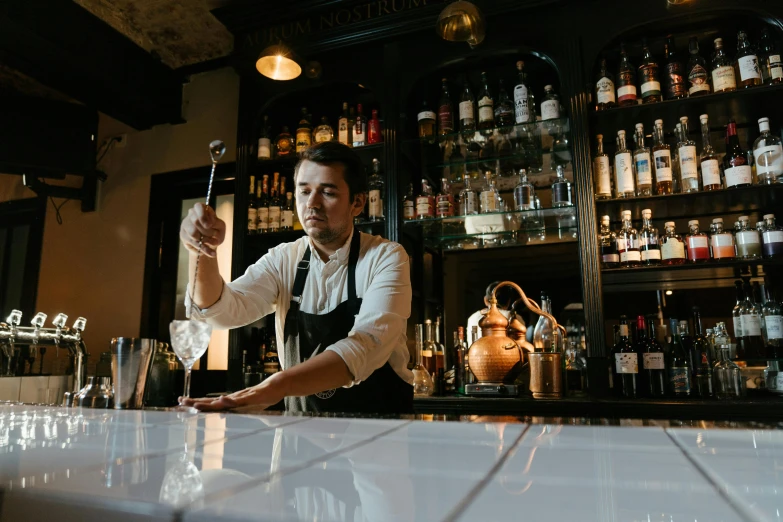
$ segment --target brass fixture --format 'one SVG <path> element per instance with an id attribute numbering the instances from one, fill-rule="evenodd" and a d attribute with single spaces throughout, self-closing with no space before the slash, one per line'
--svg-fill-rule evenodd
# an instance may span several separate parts
<path id="1" fill-rule="evenodd" d="M 471 2 L 467 0 L 458 0 L 447 5 L 441 12 L 438 18 L 436 26 L 436 32 L 444 39 L 448 41 L 467 42 L 471 47 L 475 47 L 483 41 L 485 36 L 485 27 L 483 15 L 479 9 Z"/>
<path id="2" fill-rule="evenodd" d="M 302 72 L 302 68 L 297 61 L 293 51 L 282 43 L 279 43 L 265 48 L 261 53 L 256 63 L 256 69 L 263 75 L 274 80 L 278 80 L 282 81 L 291 80 L 300 76 Z"/>

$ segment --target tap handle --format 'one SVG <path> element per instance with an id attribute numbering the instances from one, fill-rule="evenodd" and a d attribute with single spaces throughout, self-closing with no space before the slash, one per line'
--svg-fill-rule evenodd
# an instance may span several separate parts
<path id="1" fill-rule="evenodd" d="M 73 328 L 75 331 L 80 332 L 84 331 L 86 323 L 86 319 L 82 317 L 78 317 L 75 322 Z"/>
<path id="2" fill-rule="evenodd" d="M 11 314 L 8 316 L 7 321 L 10 325 L 15 326 L 21 325 L 22 313 L 20 310 L 16 310 L 12 310 Z"/>
<path id="3" fill-rule="evenodd" d="M 65 327 L 68 317 L 67 315 L 59 312 L 53 321 L 53 325 L 58 328 L 61 329 Z"/>
<path id="4" fill-rule="evenodd" d="M 47 314 L 40 312 L 34 316 L 30 324 L 36 328 L 42 328 L 44 325 L 47 318 Z"/>

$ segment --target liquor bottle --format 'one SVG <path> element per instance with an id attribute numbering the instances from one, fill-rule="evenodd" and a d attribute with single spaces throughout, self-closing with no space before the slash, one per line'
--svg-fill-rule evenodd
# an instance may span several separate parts
<path id="1" fill-rule="evenodd" d="M 269 232 L 278 232 L 280 228 L 281 208 L 282 202 L 281 202 L 278 190 L 279 176 L 279 172 L 274 172 L 273 177 L 272 186 L 270 191 L 269 210 Z"/>
<path id="2" fill-rule="evenodd" d="M 448 82 L 446 78 L 442 78 L 442 91 L 438 109 L 438 131 L 440 135 L 444 135 L 453 133 L 455 129 L 454 122 L 454 113 L 450 95 L 448 89 Z"/>
<path id="3" fill-rule="evenodd" d="M 714 395 L 713 388 L 713 375 L 712 368 L 713 362 L 710 357 L 710 346 L 703 334 L 701 322 L 700 311 L 698 307 L 694 305 L 693 310 L 694 334 L 692 340 L 692 361 L 694 362 L 693 379 L 693 391 L 695 395 L 704 398 L 710 398 Z"/>
<path id="4" fill-rule="evenodd" d="M 555 334 L 551 321 L 545 317 L 541 315 L 535 325 L 532 344 L 537 352 L 541 352 L 550 353 L 558 351 L 558 347 L 556 343 Z M 542 291 L 541 296 L 541 310 L 551 315 L 552 311 L 551 302 L 546 293 Z"/>
<path id="5" fill-rule="evenodd" d="M 288 231 L 293 230 L 293 226 L 294 222 L 293 219 L 293 196 L 291 192 L 286 192 L 286 201 L 284 205 L 281 210 L 281 230 Z"/>
<path id="6" fill-rule="evenodd" d="M 363 109 L 362 104 L 357 104 L 357 113 L 355 122 L 353 128 L 353 147 L 360 147 L 366 145 L 367 125 L 367 120 L 363 113 Z"/>
<path id="7" fill-rule="evenodd" d="M 635 133 L 634 135 L 636 147 L 633 153 L 636 177 L 637 196 L 652 196 L 652 171 L 650 149 L 644 146 L 644 133 L 643 124 L 637 123 L 635 126 Z"/>
<path id="8" fill-rule="evenodd" d="M 606 59 L 602 57 L 595 85 L 596 107 L 596 111 L 605 110 L 617 106 L 616 100 L 615 83 L 614 85 L 613 76 L 609 71 L 607 67 Z"/>
<path id="9" fill-rule="evenodd" d="M 735 224 L 735 236 L 737 253 L 737 257 L 741 259 L 758 259 L 762 257 L 761 242 L 760 233 L 749 226 L 749 216 L 740 216 Z"/>
<path id="10" fill-rule="evenodd" d="M 257 233 L 258 201 L 255 196 L 255 176 L 250 174 L 250 185 L 248 201 L 249 201 L 248 208 L 248 220 L 247 231 L 248 235 L 254 235 Z"/>
<path id="11" fill-rule="evenodd" d="M 722 217 L 713 219 L 713 231 L 710 238 L 710 245 L 712 253 L 712 257 L 716 260 L 723 260 L 735 258 L 735 245 L 734 236 L 731 231 L 725 231 Z"/>
<path id="12" fill-rule="evenodd" d="M 261 184 L 257 184 L 257 198 L 259 202 L 257 210 L 257 233 L 262 234 L 269 232 L 269 208 L 268 175 L 264 173 Z"/>
<path id="13" fill-rule="evenodd" d="M 413 376 L 413 386 L 414 396 L 423 397 L 431 396 L 434 392 L 434 384 L 431 375 L 425 365 L 424 354 L 425 350 L 424 345 L 424 325 L 417 323 L 415 331 L 416 361 L 412 370 Z"/>
<path id="14" fill-rule="evenodd" d="M 636 70 L 630 63 L 628 59 L 624 43 L 621 43 L 621 59 L 617 76 L 617 96 L 619 107 L 637 105 Z"/>
<path id="15" fill-rule="evenodd" d="M 757 55 L 745 32 L 741 30 L 738 32 L 737 41 L 737 66 L 739 73 L 739 87 L 744 88 L 757 86 L 762 84 L 761 72 Z"/>
<path id="16" fill-rule="evenodd" d="M 470 87 L 467 81 L 465 81 L 462 94 L 459 105 L 460 131 L 466 134 L 469 134 L 475 131 L 476 126 L 475 115 L 475 105 L 474 98 L 471 92 Z"/>
<path id="17" fill-rule="evenodd" d="M 560 119 L 560 101 L 558 96 L 551 85 L 544 86 L 545 94 L 543 101 L 541 103 L 541 119 L 545 120 Z"/>
<path id="18" fill-rule="evenodd" d="M 681 130 L 681 137 L 678 150 L 681 186 L 681 192 L 686 193 L 695 192 L 699 192 L 699 183 L 698 162 L 695 142 L 688 137 L 688 118 L 684 116 L 680 118 Z"/>
<path id="19" fill-rule="evenodd" d="M 744 358 L 744 345 L 743 341 L 744 337 L 742 327 L 742 323 L 741 319 L 742 315 L 742 308 L 745 298 L 743 283 L 741 280 L 735 280 L 735 290 L 736 300 L 735 305 L 732 310 L 732 316 L 734 333 L 734 337 L 736 338 L 738 354 L 739 358 Z"/>
<path id="20" fill-rule="evenodd" d="M 631 398 L 636 398 L 640 391 L 638 355 L 637 351 L 631 343 L 629 339 L 629 330 L 626 316 L 622 315 L 620 318 L 618 343 L 613 348 L 612 353 L 614 361 L 613 367 L 614 371 L 613 379 L 614 385 L 620 396 Z"/>
<path id="21" fill-rule="evenodd" d="M 773 184 L 783 180 L 783 142 L 781 138 L 770 133 L 770 126 L 768 118 L 764 117 L 758 120 L 760 135 L 754 142 L 753 149 L 757 176 L 760 184 Z"/>
<path id="22" fill-rule="evenodd" d="M 279 158 L 289 157 L 293 155 L 295 151 L 295 143 L 289 131 L 289 126 L 283 126 L 281 132 L 277 137 L 275 141 L 276 156 Z"/>
<path id="23" fill-rule="evenodd" d="M 652 150 L 655 168 L 656 189 L 658 194 L 671 194 L 673 191 L 673 179 L 671 149 L 664 139 L 663 122 L 659 118 L 655 123 L 653 134 L 653 145 Z"/>
<path id="24" fill-rule="evenodd" d="M 626 147 L 625 130 L 619 130 L 617 137 L 617 148 L 614 159 L 615 187 L 617 198 L 630 198 L 635 196 L 635 191 L 633 171 L 633 163 L 631 153 Z"/>
<path id="25" fill-rule="evenodd" d="M 609 160 L 608 156 L 603 149 L 603 135 L 599 134 L 596 137 L 596 151 L 593 160 L 593 175 L 595 179 L 595 200 L 602 200 L 609 199 L 612 197 L 611 176 L 609 165 Z"/>
<path id="26" fill-rule="evenodd" d="M 660 238 L 662 265 L 677 265 L 684 264 L 686 260 L 686 255 L 685 244 L 682 238 L 676 233 L 675 222 L 666 222 L 664 228 L 664 235 Z"/>
<path id="27" fill-rule="evenodd" d="M 481 75 L 482 88 L 479 94 L 477 103 L 478 107 L 478 129 L 480 130 L 494 128 L 494 100 L 490 92 L 487 76 L 486 72 L 482 72 Z"/>
<path id="28" fill-rule="evenodd" d="M 471 215 L 478 214 L 479 210 L 479 205 L 477 193 L 472 189 L 470 178 L 465 178 L 465 184 L 459 195 L 460 201 L 460 215 Z"/>
<path id="29" fill-rule="evenodd" d="M 683 342 L 682 335 L 682 330 L 678 328 L 676 319 L 671 319 L 670 324 L 673 337 L 671 354 L 668 373 L 668 378 L 669 388 L 673 396 L 678 397 L 686 397 L 691 395 L 691 367 L 690 358 Z"/>
<path id="30" fill-rule="evenodd" d="M 771 285 L 765 282 L 766 301 L 762 308 L 762 312 L 764 325 L 764 340 L 766 344 L 767 357 L 778 359 L 783 355 L 783 309 L 779 300 L 776 300 Z"/>
<path id="31" fill-rule="evenodd" d="M 325 142 L 328 141 L 332 141 L 334 137 L 334 133 L 332 128 L 329 124 L 326 116 L 321 117 L 321 124 L 316 127 L 314 134 L 314 139 L 315 143 Z"/>
<path id="32" fill-rule="evenodd" d="M 736 124 L 732 118 L 727 125 L 726 142 L 726 153 L 723 158 L 723 163 L 725 182 L 726 188 L 744 187 L 752 185 L 752 172 L 751 167 L 748 163 L 748 159 L 739 142 L 736 131 Z"/>
<path id="33" fill-rule="evenodd" d="M 637 329 L 638 339 L 636 349 L 637 353 L 642 353 L 642 370 L 641 375 L 643 384 L 642 395 L 649 397 L 663 397 L 666 393 L 666 381 L 665 354 L 663 349 L 655 336 L 655 325 L 652 319 L 646 326 L 644 316 L 640 315 L 637 318 Z"/>
<path id="34" fill-rule="evenodd" d="M 763 251 L 763 256 L 766 258 L 778 258 L 783 257 L 783 231 L 776 224 L 776 220 L 774 214 L 767 214 L 763 216 L 765 223 L 765 229 L 762 235 Z"/>
<path id="35" fill-rule="evenodd" d="M 436 372 L 435 369 L 435 360 L 436 346 L 432 339 L 432 325 L 431 320 L 427 319 L 423 326 L 424 334 L 422 340 L 423 349 L 422 350 L 422 362 L 423 366 L 430 376 L 434 376 Z"/>
<path id="36" fill-rule="evenodd" d="M 552 205 L 554 208 L 567 207 L 573 206 L 571 182 L 564 176 L 564 167 L 561 165 L 557 165 L 556 170 L 556 177 L 552 185 Z"/>
<path id="37" fill-rule="evenodd" d="M 354 135 L 356 119 L 356 112 L 355 107 L 351 106 L 350 105 L 348 115 L 348 146 L 353 147 Z"/>
<path id="38" fill-rule="evenodd" d="M 711 71 L 713 90 L 716 93 L 734 91 L 737 87 L 733 60 L 724 51 L 722 38 L 718 38 L 714 40 L 715 51 L 712 60 Z"/>
<path id="39" fill-rule="evenodd" d="M 263 361 L 264 373 L 264 378 L 267 378 L 279 372 L 280 370 L 280 365 L 278 353 L 276 347 L 276 341 L 273 335 L 269 340 Z"/>
<path id="40" fill-rule="evenodd" d="M 302 107 L 300 119 L 296 133 L 296 153 L 299 154 L 311 146 L 312 142 L 312 127 L 309 114 L 306 107 Z"/>
<path id="41" fill-rule="evenodd" d="M 617 237 L 614 231 L 610 230 L 610 218 L 607 214 L 601 217 L 601 224 L 599 234 L 599 242 L 601 254 L 602 268 L 609 269 L 618 267 L 620 263 L 620 257 L 617 248 Z"/>
<path id="42" fill-rule="evenodd" d="M 700 232 L 699 221 L 697 220 L 690 220 L 688 223 L 690 232 L 686 238 L 688 259 L 692 263 L 697 263 L 709 261 L 710 257 L 709 242 L 706 234 Z"/>
<path id="43" fill-rule="evenodd" d="M 684 69 L 684 65 L 679 54 L 676 51 L 673 35 L 668 35 L 665 47 L 666 67 L 666 72 L 664 80 L 666 95 L 666 99 L 680 99 L 688 96 L 687 77 Z"/>
<path id="44" fill-rule="evenodd" d="M 710 84 L 706 61 L 700 54 L 699 50 L 698 37 L 692 36 L 689 41 L 689 51 L 690 57 L 686 67 L 687 71 L 688 92 L 689 96 L 698 96 L 711 93 L 711 89 Z"/>
<path id="45" fill-rule="evenodd" d="M 494 125 L 498 127 L 512 126 L 515 122 L 515 110 L 513 102 L 511 101 L 505 88 L 503 80 L 499 80 L 499 87 L 497 101 L 494 108 Z"/>
<path id="46" fill-rule="evenodd" d="M 726 343 L 717 345 L 717 353 L 718 359 L 713 369 L 715 386 L 715 395 L 717 399 L 724 400 L 738 399 L 744 394 L 743 379 L 740 368 L 730 358 L 730 345 Z"/>
<path id="47" fill-rule="evenodd" d="M 268 121 L 268 116 L 264 114 L 261 130 L 261 134 L 258 140 L 257 159 L 260 160 L 270 160 L 272 157 L 272 153 L 270 131 Z"/>
<path id="48" fill-rule="evenodd" d="M 495 185 L 495 182 L 490 171 L 487 171 L 485 175 L 486 181 L 485 185 L 483 186 L 479 196 L 480 206 L 480 213 L 486 213 L 496 212 L 499 210 L 498 206 L 499 194 Z"/>
<path id="49" fill-rule="evenodd" d="M 758 55 L 762 78 L 763 83 L 767 85 L 783 83 L 783 62 L 781 59 L 781 54 L 770 34 L 769 28 L 765 26 L 762 30 L 762 35 L 759 44 L 759 50 Z"/>
<path id="50" fill-rule="evenodd" d="M 659 265 L 662 261 L 662 256 L 660 248 L 658 229 L 652 225 L 651 209 L 642 209 L 643 225 L 639 234 L 640 238 L 640 243 L 641 259 L 642 263 L 650 266 Z"/>
<path id="51" fill-rule="evenodd" d="M 527 123 L 535 120 L 535 108 L 530 106 L 530 102 L 531 96 L 527 81 L 526 75 L 523 71 L 524 61 L 517 61 L 516 66 L 518 73 L 518 82 L 514 89 L 515 120 L 517 124 Z"/>
<path id="52" fill-rule="evenodd" d="M 661 102 L 662 98 L 659 68 L 652 56 L 649 49 L 646 38 L 642 39 L 643 52 L 642 61 L 638 69 L 642 102 L 645 103 Z"/>
<path id="53" fill-rule="evenodd" d="M 455 205 L 453 196 L 447 178 L 441 178 L 441 190 L 436 197 L 436 217 L 441 218 L 450 217 L 455 215 Z"/>
<path id="54" fill-rule="evenodd" d="M 755 300 L 753 291 L 750 284 L 747 280 L 743 285 L 745 298 L 740 310 L 741 318 L 741 325 L 743 336 L 743 345 L 745 358 L 751 360 L 765 358 L 765 353 L 763 340 L 761 336 L 761 311 Z"/>
<path id="55" fill-rule="evenodd" d="M 435 215 L 435 203 L 431 188 L 426 180 L 422 180 L 422 193 L 416 197 L 416 219 L 432 219 Z"/>
<path id="56" fill-rule="evenodd" d="M 409 184 L 408 190 L 404 197 L 402 202 L 403 210 L 403 220 L 412 220 L 416 219 L 416 199 L 413 192 L 413 185 Z"/>
<path id="57" fill-rule="evenodd" d="M 378 110 L 373 109 L 371 113 L 372 116 L 368 123 L 367 140 L 367 144 L 375 144 L 383 142 L 382 126 L 378 116 Z"/>
<path id="58" fill-rule="evenodd" d="M 717 155 L 710 143 L 710 133 L 708 115 L 703 113 L 700 117 L 703 150 L 699 158 L 701 169 L 702 182 L 703 190 L 708 191 L 719 190 L 721 187 L 720 166 Z"/>
<path id="59" fill-rule="evenodd" d="M 426 101 L 424 101 L 421 110 L 418 114 L 417 118 L 418 124 L 418 133 L 419 137 L 425 140 L 429 143 L 434 143 L 436 122 L 436 116 L 435 112 L 431 111 Z"/>
<path id="60" fill-rule="evenodd" d="M 617 236 L 617 249 L 620 256 L 620 265 L 626 267 L 638 267 L 641 263 L 641 255 L 639 247 L 639 239 L 637 231 L 632 224 L 631 215 L 631 211 L 625 210 L 622 213 L 622 227 Z"/>
<path id="61" fill-rule="evenodd" d="M 349 139 L 349 118 L 348 103 L 343 101 L 342 109 L 342 113 L 338 121 L 338 142 L 345 145 L 351 147 L 352 143 Z"/>
<path id="62" fill-rule="evenodd" d="M 452 356 L 454 377 L 454 392 L 458 394 L 465 394 L 464 387 L 465 382 L 464 375 L 464 353 L 462 349 L 462 343 L 460 331 L 464 332 L 463 327 L 459 327 L 453 334 Z"/>
<path id="63" fill-rule="evenodd" d="M 383 203 L 385 196 L 385 185 L 381 169 L 380 162 L 377 158 L 373 158 L 372 163 L 373 174 L 368 179 L 368 219 L 371 221 L 379 221 L 384 219 L 384 212 Z"/>
<path id="64" fill-rule="evenodd" d="M 580 357 L 577 342 L 571 341 L 565 355 L 565 366 L 564 370 L 565 378 L 565 395 L 572 397 L 582 397 L 586 396 L 587 386 L 587 368 L 582 358 Z"/>

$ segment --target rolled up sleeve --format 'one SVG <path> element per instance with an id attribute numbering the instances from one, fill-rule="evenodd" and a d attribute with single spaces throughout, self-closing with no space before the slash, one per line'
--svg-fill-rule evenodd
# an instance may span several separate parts
<path id="1" fill-rule="evenodd" d="M 371 276 L 370 282 L 363 296 L 359 313 L 355 319 L 354 325 L 347 337 L 329 346 L 327 350 L 336 352 L 344 361 L 353 378 L 350 386 L 360 383 L 385 364 L 398 344 L 405 344 L 405 336 L 407 321 L 410 315 L 412 293 L 410 279 L 409 257 L 401 246 L 397 245 L 381 258 Z"/>

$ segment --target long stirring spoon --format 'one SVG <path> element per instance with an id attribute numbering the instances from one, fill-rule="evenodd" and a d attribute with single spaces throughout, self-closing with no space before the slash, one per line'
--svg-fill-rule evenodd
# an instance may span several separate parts
<path id="1" fill-rule="evenodd" d="M 209 145 L 209 151 L 212 163 L 211 171 L 208 185 L 208 189 L 206 199 L 206 206 L 209 206 L 214 176 L 217 164 L 225 153 L 226 149 L 225 144 L 220 140 L 214 140 Z M 199 241 L 196 262 L 194 270 L 194 279 L 191 291 L 192 298 L 191 301 L 191 316 L 195 304 L 194 302 L 199 263 L 204 236 L 202 234 Z"/>

